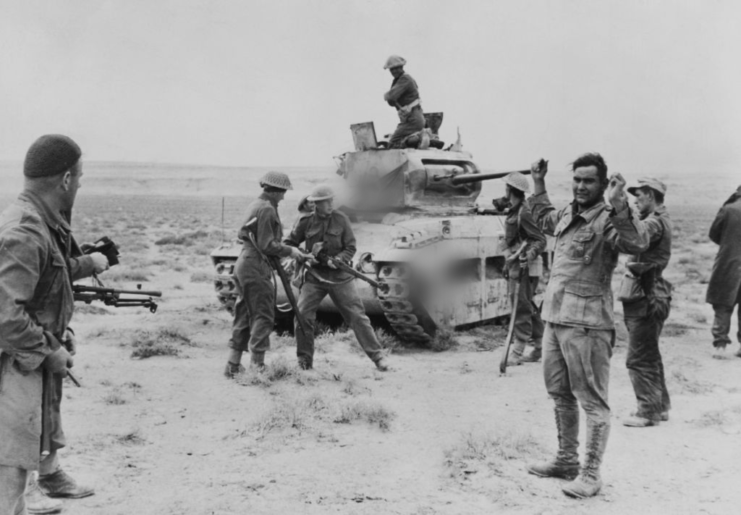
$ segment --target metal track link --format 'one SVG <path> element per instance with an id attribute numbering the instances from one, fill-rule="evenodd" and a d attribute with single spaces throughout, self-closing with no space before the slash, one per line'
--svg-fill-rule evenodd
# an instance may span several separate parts
<path id="1" fill-rule="evenodd" d="M 379 282 L 389 287 L 383 292 L 379 289 L 378 294 L 381 307 L 386 318 L 400 338 L 409 342 L 421 344 L 428 343 L 433 338 L 425 330 L 421 324 L 410 294 L 411 286 L 408 281 L 407 268 L 401 263 L 387 263 L 380 266 L 379 277 Z"/>

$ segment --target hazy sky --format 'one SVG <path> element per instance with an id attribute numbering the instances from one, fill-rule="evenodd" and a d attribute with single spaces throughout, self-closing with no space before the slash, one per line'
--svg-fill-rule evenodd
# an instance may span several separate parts
<path id="1" fill-rule="evenodd" d="M 392 79 L 382 66 L 389 53 L 402 54 L 420 87 L 424 110 L 446 112 L 440 136 L 451 142 L 459 125 L 465 147 L 482 167 L 501 169 L 519 168 L 542 156 L 561 167 L 584 151 L 601 151 L 612 169 L 635 173 L 714 170 L 734 174 L 741 163 L 741 1 L 607 1 L 325 0 L 321 1 L 75 0 L 61 1 L 0 0 L 0 160 L 21 160 L 29 144 L 42 133 L 66 132 L 80 142 L 87 159 L 240 165 L 331 166 L 333 156 L 353 148 L 349 124 L 374 120 L 379 135 L 393 131 L 397 114 L 381 100 Z"/>

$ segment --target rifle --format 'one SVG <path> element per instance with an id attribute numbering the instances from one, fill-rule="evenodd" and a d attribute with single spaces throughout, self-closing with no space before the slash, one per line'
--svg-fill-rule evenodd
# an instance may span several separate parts
<path id="1" fill-rule="evenodd" d="M 385 293 L 389 290 L 389 284 L 382 284 L 368 277 L 364 274 L 356 270 L 352 267 L 339 259 L 329 256 L 323 246 L 321 242 L 316 244 L 312 250 L 312 253 L 317 261 L 325 266 L 330 264 L 343 271 L 348 273 L 356 278 L 366 282 L 375 288 Z"/>
<path id="2" fill-rule="evenodd" d="M 280 263 L 280 259 L 276 256 L 267 256 L 263 253 L 255 240 L 253 232 L 249 228 L 246 232 L 250 241 L 254 247 L 274 270 L 278 274 L 289 302 L 294 312 L 296 318 L 298 322 L 299 328 L 305 337 L 310 338 L 311 333 L 307 321 L 300 312 L 298 306 L 290 281 L 287 276 L 285 271 Z M 242 228 L 247 228 L 257 221 L 257 218 L 251 218 Z"/>
<path id="3" fill-rule="evenodd" d="M 500 373 L 505 374 L 506 372 L 508 357 L 514 334 L 514 330 L 516 322 L 517 308 L 519 301 L 519 292 L 521 283 L 526 274 L 527 267 L 520 266 L 517 281 L 515 284 L 513 295 L 512 311 L 510 316 L 510 320 L 504 352 L 500 362 Z M 511 257 L 512 260 L 517 259 L 522 252 L 527 247 L 527 242 L 523 242 L 517 251 Z"/>
<path id="4" fill-rule="evenodd" d="M 162 291 L 153 291 L 141 290 L 141 285 L 137 285 L 138 290 L 122 290 L 98 286 L 91 286 L 73 285 L 74 301 L 81 301 L 89 304 L 93 301 L 101 301 L 106 305 L 114 307 L 133 307 L 142 306 L 148 308 L 151 313 L 155 313 L 158 306 L 152 297 L 162 297 Z M 145 296 L 149 298 L 131 298 L 130 295 L 139 296 Z"/>

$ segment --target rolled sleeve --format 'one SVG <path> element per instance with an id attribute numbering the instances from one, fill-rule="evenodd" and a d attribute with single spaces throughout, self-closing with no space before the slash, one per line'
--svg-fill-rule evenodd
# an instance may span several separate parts
<path id="1" fill-rule="evenodd" d="M 27 311 L 28 304 L 32 301 L 40 277 L 42 264 L 47 260 L 43 236 L 36 228 L 19 226 L 5 232 L 0 239 L 0 349 L 12 355 L 20 367 L 25 370 L 33 370 L 39 367 L 47 355 L 53 351 L 55 338 L 46 337 L 43 328 L 30 317 Z"/>

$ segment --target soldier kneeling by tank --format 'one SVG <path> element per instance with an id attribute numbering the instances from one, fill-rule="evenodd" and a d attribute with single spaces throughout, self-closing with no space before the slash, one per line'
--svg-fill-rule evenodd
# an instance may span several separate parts
<path id="1" fill-rule="evenodd" d="M 380 371 L 388 371 L 388 366 L 381 347 L 364 309 L 352 276 L 328 261 L 324 263 L 317 261 L 305 269 L 304 282 L 301 287 L 298 302 L 298 310 L 309 324 L 308 334 L 303 334 L 297 320 L 295 331 L 297 343 L 298 365 L 305 370 L 313 369 L 314 341 L 314 328 L 316 324 L 316 312 L 325 296 L 329 295 L 345 321 L 353 331 L 362 348 Z M 349 264 L 356 251 L 356 241 L 348 218 L 343 212 L 333 210 L 334 191 L 326 186 L 319 186 L 313 190 L 307 201 L 314 202 L 314 211 L 300 216 L 284 244 L 295 247 L 304 243 L 307 250 L 326 252 L 327 256 Z"/>

